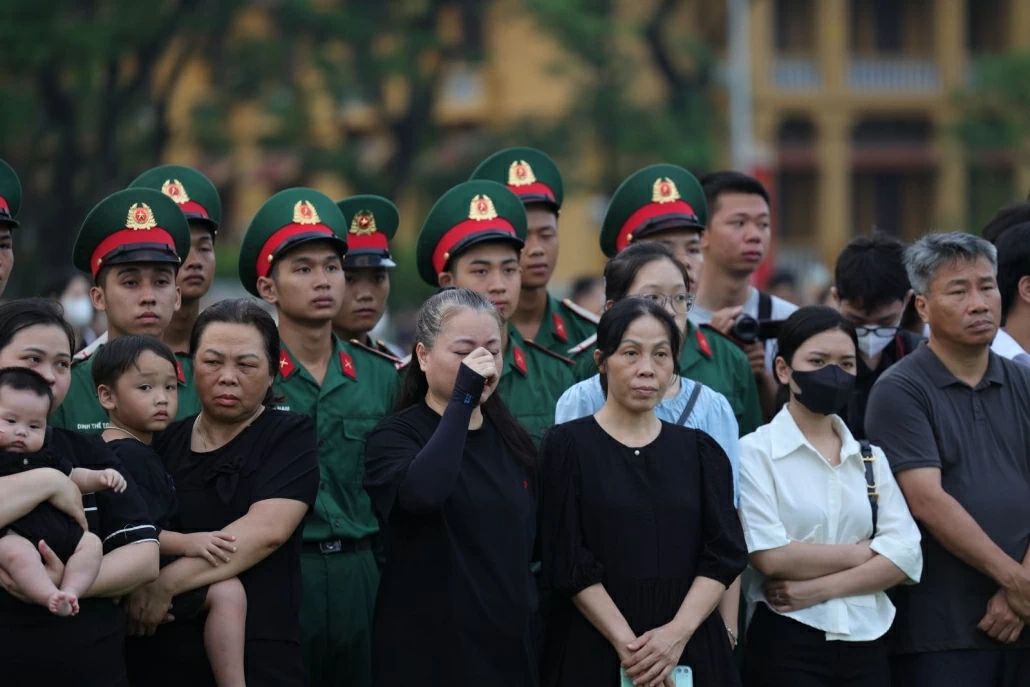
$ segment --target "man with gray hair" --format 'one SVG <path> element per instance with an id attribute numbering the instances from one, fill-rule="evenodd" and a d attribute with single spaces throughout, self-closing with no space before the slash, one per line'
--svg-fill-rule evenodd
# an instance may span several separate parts
<path id="1" fill-rule="evenodd" d="M 926 235 L 906 251 L 905 260 L 919 316 L 930 325 L 930 341 L 889 369 L 872 389 L 866 416 L 867 437 L 884 451 L 923 534 L 924 572 L 921 584 L 897 589 L 893 669 L 894 684 L 915 687 L 946 684 L 1009 687 L 1030 685 L 1030 632 L 1023 631 L 1030 609 L 1030 369 L 990 352 L 1002 313 L 996 276 L 997 254 L 992 244 L 969 234 L 953 233 Z"/>

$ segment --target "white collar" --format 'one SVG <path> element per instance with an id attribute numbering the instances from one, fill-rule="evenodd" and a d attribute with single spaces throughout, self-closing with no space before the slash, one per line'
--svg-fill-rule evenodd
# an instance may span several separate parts
<path id="1" fill-rule="evenodd" d="M 801 446 L 805 446 L 818 455 L 818 452 L 805 437 L 797 425 L 786 406 L 784 406 L 769 424 L 769 431 L 771 436 L 770 457 L 774 460 L 790 455 Z M 861 453 L 859 443 L 854 438 L 847 426 L 839 416 L 833 414 L 832 423 L 835 431 L 842 440 L 841 459 Z"/>
<path id="2" fill-rule="evenodd" d="M 991 346 L 991 350 L 1003 357 L 1009 359 L 1014 359 L 1017 355 L 1026 353 L 1026 351 L 1019 345 L 1017 341 L 1002 328 L 999 328 L 995 339 Z"/>

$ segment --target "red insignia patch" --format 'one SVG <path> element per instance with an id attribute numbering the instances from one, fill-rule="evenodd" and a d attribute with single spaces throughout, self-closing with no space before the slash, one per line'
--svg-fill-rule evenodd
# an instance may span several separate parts
<path id="1" fill-rule="evenodd" d="M 528 480 L 524 480 L 523 483 L 523 488 L 526 489 L 529 487 Z"/>
<path id="2" fill-rule="evenodd" d="M 698 344 L 700 351 L 708 358 L 712 358 L 712 351 L 706 336 L 703 333 L 699 327 L 695 331 Z"/>
<path id="3" fill-rule="evenodd" d="M 181 384 L 186 384 L 186 379 L 183 368 L 181 362 L 177 360 L 176 363 L 176 370 L 178 382 Z"/>
<path id="4" fill-rule="evenodd" d="M 295 366 L 284 349 L 281 353 L 279 363 L 279 370 L 280 376 L 284 379 L 288 378 L 295 370 Z"/>
<path id="5" fill-rule="evenodd" d="M 340 354 L 341 369 L 345 375 L 356 381 L 357 380 L 357 376 L 352 357 L 345 352 L 341 351 Z"/>
<path id="6" fill-rule="evenodd" d="M 568 338 L 564 322 L 558 313 L 553 313 L 553 322 L 556 335 L 561 341 L 566 343 L 568 342 Z"/>
<path id="7" fill-rule="evenodd" d="M 514 366 L 524 375 L 528 373 L 528 368 L 524 353 L 518 346 L 513 346 L 513 358 Z"/>

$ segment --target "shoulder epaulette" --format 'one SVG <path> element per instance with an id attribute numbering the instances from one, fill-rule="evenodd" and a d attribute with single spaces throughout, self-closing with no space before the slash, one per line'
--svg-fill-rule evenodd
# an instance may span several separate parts
<path id="1" fill-rule="evenodd" d="M 543 352 L 569 365 L 574 365 L 576 362 L 569 358 L 555 352 L 529 339 L 524 339 L 527 346 L 539 351 Z"/>
<path id="2" fill-rule="evenodd" d="M 566 298 L 561 301 L 563 305 L 573 313 L 595 325 L 599 323 L 600 318 L 597 314 L 590 311 L 577 304 L 570 299 Z"/>
<path id="3" fill-rule="evenodd" d="M 597 336 L 596 332 L 582 342 L 571 348 L 567 351 L 571 355 L 577 355 L 588 349 L 596 343 Z"/>
<path id="4" fill-rule="evenodd" d="M 373 347 L 367 345 L 355 339 L 351 339 L 348 343 L 365 351 L 387 360 L 397 368 L 402 362 L 401 360 L 390 354 Z"/>
<path id="5" fill-rule="evenodd" d="M 102 346 L 108 341 L 108 333 L 106 330 L 94 341 L 73 356 L 73 362 L 80 362 L 86 360 Z"/>

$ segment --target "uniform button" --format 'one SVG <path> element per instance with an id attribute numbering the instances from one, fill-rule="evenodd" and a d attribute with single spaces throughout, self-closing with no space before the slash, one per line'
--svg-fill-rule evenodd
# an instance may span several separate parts
<path id="1" fill-rule="evenodd" d="M 320 490 L 325 491 L 326 489 L 327 488 L 325 483 L 320 483 L 319 488 Z"/>
<path id="2" fill-rule="evenodd" d="M 28 465 L 29 461 L 26 457 L 24 460 L 23 458 L 23 465 Z"/>

